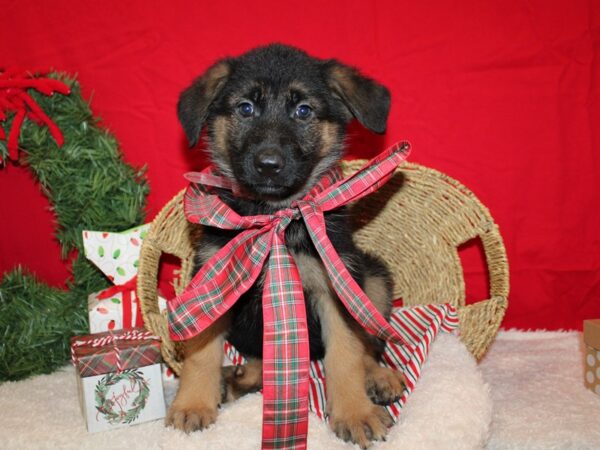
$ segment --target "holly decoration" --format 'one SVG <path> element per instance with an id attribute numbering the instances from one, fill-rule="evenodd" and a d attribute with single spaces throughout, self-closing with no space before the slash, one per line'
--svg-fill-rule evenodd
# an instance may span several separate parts
<path id="1" fill-rule="evenodd" d="M 60 244 L 63 259 L 72 259 L 72 277 L 67 281 L 68 291 L 47 286 L 21 266 L 3 274 L 0 289 L 0 381 L 20 379 L 34 374 L 48 373 L 65 364 L 69 357 L 69 336 L 76 334 L 88 334 L 87 295 L 110 286 L 108 280 L 84 255 L 82 237 L 83 229 L 97 229 L 119 231 L 144 223 L 144 211 L 148 187 L 143 170 L 134 169 L 124 162 L 117 141 L 107 130 L 100 127 L 88 104 L 82 97 L 78 81 L 63 74 L 0 69 L 0 157 L 5 163 L 4 170 L 13 170 L 10 160 L 31 170 L 50 203 L 56 217 L 56 237 Z"/>
<path id="2" fill-rule="evenodd" d="M 103 377 L 97 384 L 95 390 L 95 406 L 98 413 L 103 417 L 112 425 L 123 423 L 128 424 L 136 420 L 141 412 L 145 407 L 150 393 L 150 389 L 148 383 L 144 378 L 142 373 L 133 369 L 129 369 L 119 373 L 110 373 Z M 110 388 L 124 381 L 127 383 L 127 389 L 133 393 L 138 393 L 131 403 L 131 408 L 127 410 L 123 400 L 118 400 L 113 394 L 120 394 Z"/>

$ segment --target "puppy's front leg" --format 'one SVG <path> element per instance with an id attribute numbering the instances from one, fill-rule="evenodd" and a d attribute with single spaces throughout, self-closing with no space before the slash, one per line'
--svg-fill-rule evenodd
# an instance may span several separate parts
<path id="1" fill-rule="evenodd" d="M 185 342 L 184 347 L 184 361 L 180 381 L 179 390 L 166 418 L 166 424 L 173 426 L 188 433 L 196 430 L 203 429 L 215 422 L 217 415 L 217 410 L 221 397 L 221 369 L 223 354 L 223 342 L 228 320 L 224 315 L 207 329 L 197 336 Z"/>
<path id="2" fill-rule="evenodd" d="M 366 374 L 365 362 L 366 350 L 363 340 L 359 338 L 342 314 L 334 298 L 330 295 L 319 299 L 321 305 L 319 309 L 326 351 L 324 360 L 327 388 L 327 403 L 330 426 L 339 437 L 345 440 L 350 440 L 364 448 L 368 447 L 371 441 L 383 439 L 387 433 L 387 429 L 391 424 L 391 418 L 383 408 L 372 403 L 365 390 Z"/>
<path id="3" fill-rule="evenodd" d="M 367 375 L 365 364 L 367 353 L 366 342 L 360 336 L 361 330 L 353 327 L 336 295 L 333 291 L 322 263 L 310 255 L 294 252 L 293 257 L 296 262 L 304 288 L 308 292 L 312 308 L 316 310 L 321 324 L 325 355 L 324 361 L 326 380 L 327 410 L 330 426 L 340 438 L 359 444 L 363 448 L 368 447 L 371 441 L 383 439 L 387 432 L 387 428 L 392 422 L 384 408 L 373 404 L 367 395 L 366 388 Z"/>

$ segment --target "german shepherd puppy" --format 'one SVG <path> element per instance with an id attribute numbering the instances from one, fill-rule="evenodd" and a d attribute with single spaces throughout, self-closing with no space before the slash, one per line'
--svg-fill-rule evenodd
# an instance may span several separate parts
<path id="1" fill-rule="evenodd" d="M 333 60 L 316 59 L 297 49 L 282 45 L 268 45 L 237 57 L 219 60 L 180 95 L 177 113 L 192 147 L 197 143 L 203 129 L 207 127 L 207 150 L 211 160 L 220 173 L 238 183 L 250 195 L 240 199 L 225 190 L 220 191 L 221 198 L 241 216 L 273 213 L 305 195 L 323 174 L 339 162 L 343 152 L 346 126 L 354 118 L 374 133 L 385 133 L 391 95 L 386 88 L 352 68 Z M 311 359 L 324 359 L 327 387 L 327 406 L 331 429 L 341 438 L 366 448 L 373 440 L 383 439 L 391 422 L 382 405 L 391 403 L 401 395 L 404 378 L 401 374 L 378 365 L 384 343 L 368 335 L 348 314 L 332 289 L 303 223 L 297 220 L 287 227 L 286 240 L 301 275 L 307 307 Z M 262 376 L 262 276 L 227 314 L 197 337 L 187 341 L 179 391 L 168 413 L 167 424 L 188 432 L 207 427 L 215 421 L 219 404 L 261 388 Z M 385 265 L 377 258 L 358 249 L 353 242 L 347 213 L 343 208 L 326 214 L 327 235 L 352 275 L 384 316 L 389 319 L 392 299 L 392 279 Z M 205 227 L 196 247 L 196 270 L 230 240 L 237 232 Z M 222 369 L 223 339 L 228 339 L 249 361 L 248 365 Z"/>

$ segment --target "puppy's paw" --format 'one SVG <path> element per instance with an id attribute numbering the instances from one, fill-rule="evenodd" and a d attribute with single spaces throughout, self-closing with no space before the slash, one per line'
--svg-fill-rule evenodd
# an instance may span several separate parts
<path id="1" fill-rule="evenodd" d="M 366 449 L 371 445 L 372 441 L 380 440 L 384 440 L 389 427 L 393 424 L 393 420 L 383 407 L 368 403 L 362 408 L 354 409 L 346 408 L 342 411 L 334 411 L 330 414 L 329 419 L 330 426 L 337 436 L 345 441 L 350 441 L 359 445 L 362 449 Z"/>
<path id="2" fill-rule="evenodd" d="M 258 392 L 262 387 L 262 362 L 253 360 L 246 365 L 228 366 L 222 368 L 221 395 L 221 402 L 224 403 L 235 400 L 247 394 Z"/>
<path id="3" fill-rule="evenodd" d="M 401 372 L 392 370 L 390 368 L 378 366 L 367 372 L 366 389 L 371 401 L 379 405 L 388 405 L 398 400 L 404 391 L 405 385 L 405 377 Z"/>
<path id="4" fill-rule="evenodd" d="M 201 405 L 192 407 L 193 406 L 181 407 L 174 404 L 170 408 L 165 421 L 166 426 L 170 426 L 188 433 L 199 430 L 205 429 L 215 422 L 217 417 L 217 408 L 212 408 Z"/>

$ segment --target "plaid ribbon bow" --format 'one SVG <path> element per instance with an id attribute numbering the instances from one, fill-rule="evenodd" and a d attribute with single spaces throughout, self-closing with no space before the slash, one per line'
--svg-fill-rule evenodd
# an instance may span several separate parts
<path id="1" fill-rule="evenodd" d="M 262 448 L 305 448 L 308 425 L 308 395 L 309 351 L 306 312 L 301 281 L 297 268 L 285 242 L 285 230 L 292 221 L 303 219 L 311 239 L 325 267 L 333 287 L 347 310 L 362 327 L 374 336 L 412 348 L 378 311 L 349 273 L 327 237 L 324 213 L 361 198 L 375 191 L 389 180 L 400 163 L 406 159 L 410 150 L 408 143 L 399 143 L 378 155 L 356 173 L 342 180 L 339 169 L 324 176 L 317 187 L 306 196 L 289 207 L 270 215 L 240 216 L 205 186 L 231 187 L 213 175 L 193 174 L 188 178 L 205 184 L 191 184 L 187 189 L 184 202 L 185 214 L 190 222 L 225 229 L 243 230 L 218 252 L 201 268 L 183 293 L 168 303 L 170 336 L 176 341 L 190 338 L 200 333 L 225 313 L 257 280 L 266 261 L 267 267 L 263 295 L 263 415 Z"/>

